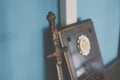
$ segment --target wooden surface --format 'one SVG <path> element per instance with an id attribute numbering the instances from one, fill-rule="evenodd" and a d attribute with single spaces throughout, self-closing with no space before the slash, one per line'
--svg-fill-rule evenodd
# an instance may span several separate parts
<path id="1" fill-rule="evenodd" d="M 88 20 L 86 20 L 82 22 L 68 26 L 67 26 L 59 32 L 61 42 L 62 46 L 62 47 L 66 46 L 68 47 L 68 51 L 65 53 L 64 53 L 66 64 L 67 62 L 68 69 L 70 73 L 71 79 L 72 80 L 106 80 L 105 78 L 104 71 L 105 73 L 104 68 L 102 61 L 99 48 L 94 29 L 92 22 L 89 18 Z M 81 55 L 80 56 L 81 52 L 80 53 L 78 47 L 75 46 L 78 46 L 77 42 L 79 37 L 82 35 L 88 36 L 87 37 L 90 41 L 91 45 L 91 49 L 89 53 L 89 55 L 83 56 L 85 55 Z"/>
<path id="2" fill-rule="evenodd" d="M 116 61 L 111 65 L 109 67 L 106 72 L 107 78 L 107 80 L 120 80 L 120 59 L 119 59 Z"/>

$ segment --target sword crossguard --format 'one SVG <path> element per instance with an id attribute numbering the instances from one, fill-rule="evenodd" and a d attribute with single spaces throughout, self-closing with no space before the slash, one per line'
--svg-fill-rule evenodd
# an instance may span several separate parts
<path id="1" fill-rule="evenodd" d="M 56 50 L 53 54 L 50 54 L 50 53 L 46 55 L 47 59 L 60 57 L 62 54 L 63 53 L 67 51 L 68 49 L 66 46 L 62 48 L 59 50 L 59 54 Z"/>

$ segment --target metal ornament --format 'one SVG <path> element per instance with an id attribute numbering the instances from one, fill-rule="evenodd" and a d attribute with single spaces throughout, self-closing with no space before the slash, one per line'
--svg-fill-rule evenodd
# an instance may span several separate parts
<path id="1" fill-rule="evenodd" d="M 56 60 L 56 64 L 58 76 L 58 80 L 64 80 L 63 74 L 62 63 L 62 56 L 65 51 L 67 51 L 67 48 L 65 47 L 61 47 L 60 42 L 60 41 L 57 28 L 56 29 L 55 20 L 56 18 L 53 12 L 49 12 L 47 16 L 47 19 L 49 23 L 49 27 L 52 33 L 52 36 L 54 48 L 55 52 L 54 50 L 53 54 L 47 54 L 47 56 L 45 56 L 49 59 L 50 58 L 55 58 Z"/>
<path id="2" fill-rule="evenodd" d="M 86 35 L 83 35 L 79 36 L 79 37 L 77 41 L 77 46 L 79 51 L 81 55 L 85 55 L 86 56 L 90 53 L 91 47 L 89 39 Z"/>

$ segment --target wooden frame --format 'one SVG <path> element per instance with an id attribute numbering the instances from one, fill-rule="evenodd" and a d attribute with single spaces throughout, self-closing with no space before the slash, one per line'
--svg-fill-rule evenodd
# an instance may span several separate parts
<path id="1" fill-rule="evenodd" d="M 97 40 L 95 33 L 95 32 L 92 21 L 89 19 L 87 20 L 86 20 L 82 22 L 76 24 L 70 25 L 60 30 L 59 33 L 60 41 L 62 45 L 62 47 L 66 46 L 68 47 L 68 51 L 64 53 L 65 58 L 70 75 L 71 79 L 72 80 L 106 80 L 105 75 L 104 67 L 101 56 Z M 89 54 L 87 56 L 83 55 L 81 55 L 78 48 L 76 47 L 78 46 L 77 41 L 79 36 L 81 36 L 82 35 L 86 35 L 90 41 L 91 48 Z"/>

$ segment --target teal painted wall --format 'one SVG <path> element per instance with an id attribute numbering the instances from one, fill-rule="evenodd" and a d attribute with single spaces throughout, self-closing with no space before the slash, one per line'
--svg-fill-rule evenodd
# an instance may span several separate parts
<path id="1" fill-rule="evenodd" d="M 102 55 L 102 59 L 103 57 L 104 64 L 108 64 L 111 61 L 117 57 L 118 53 L 118 43 L 119 33 L 120 15 L 120 11 L 119 13 L 120 7 L 120 1 L 118 0 L 77 0 L 77 11 L 78 11 L 77 13 L 78 19 L 85 20 L 83 19 L 91 18 L 93 21 L 97 36 L 100 48 Z"/>
<path id="2" fill-rule="evenodd" d="M 45 72 L 44 65 L 45 67 L 44 56 L 43 37 L 43 32 L 44 28 L 48 28 L 48 23 L 46 19 L 46 14 L 47 16 L 48 11 L 54 11 L 57 16 L 58 14 L 58 7 L 57 3 L 58 4 L 57 0 L 0 0 L 0 80 L 45 80 Z"/>

